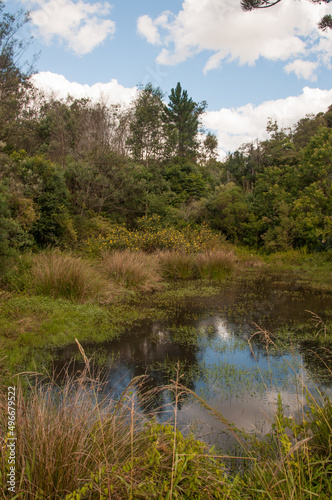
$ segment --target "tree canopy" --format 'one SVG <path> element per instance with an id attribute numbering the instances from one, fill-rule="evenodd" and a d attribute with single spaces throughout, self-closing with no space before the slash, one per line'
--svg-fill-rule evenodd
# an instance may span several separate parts
<path id="1" fill-rule="evenodd" d="M 198 104 L 188 97 L 188 92 L 182 88 L 180 83 L 178 81 L 176 88 L 171 90 L 168 107 L 165 107 L 165 117 L 169 127 L 169 132 L 173 139 L 175 149 L 179 157 L 196 156 L 197 144 L 197 137 L 199 125 L 199 117 L 204 111 L 207 105 L 205 101 L 199 104 Z"/>

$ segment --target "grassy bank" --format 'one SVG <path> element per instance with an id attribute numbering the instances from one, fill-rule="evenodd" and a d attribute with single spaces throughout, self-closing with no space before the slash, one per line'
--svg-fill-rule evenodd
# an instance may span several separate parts
<path id="1" fill-rule="evenodd" d="M 227 246 L 217 250 L 194 253 L 167 250 L 150 253 L 126 250 L 103 251 L 94 257 L 51 251 L 35 254 L 26 254 L 11 262 L 1 283 L 0 300 L 0 347 L 4 357 L 1 370 L 3 374 L 11 374 L 21 370 L 50 367 L 51 361 L 50 349 L 73 343 L 76 337 L 82 342 L 100 342 L 116 338 L 138 321 L 149 318 L 159 319 L 172 314 L 172 304 L 187 296 L 212 294 L 218 293 L 216 287 L 228 281 L 253 279 L 257 276 L 275 272 L 285 273 L 296 281 L 317 290 L 324 289 L 328 292 L 331 286 L 331 263 L 322 256 L 302 256 L 297 252 L 282 254 L 262 258 L 246 251 Z M 281 336 L 296 339 L 299 333 L 287 329 Z M 147 296 L 153 297 L 149 307 L 141 307 Z M 309 267 L 315 257 L 316 268 Z M 176 283 L 184 282 L 186 286 L 176 287 Z M 316 276 L 316 280 L 309 280 L 310 274 Z"/>
<path id="2" fill-rule="evenodd" d="M 183 252 L 158 252 L 150 254 L 140 251 L 126 251 L 103 252 L 99 257 L 90 258 L 56 251 L 24 255 L 13 261 L 2 281 L 2 291 L 0 291 L 0 347 L 4 356 L 1 369 L 3 376 L 22 370 L 32 370 L 50 367 L 52 356 L 49 349 L 73 343 L 76 337 L 82 342 L 100 342 L 116 338 L 137 321 L 151 317 L 155 319 L 164 315 L 165 311 L 152 307 L 143 310 L 140 306 L 141 300 L 149 293 L 167 289 L 170 281 L 176 278 L 199 278 L 203 277 L 221 280 L 230 275 L 237 264 L 235 253 L 228 251 L 207 252 L 189 255 Z M 203 293 L 202 289 L 194 293 Z"/>
<path id="3" fill-rule="evenodd" d="M 258 500 L 268 498 L 272 500 L 289 499 L 300 500 L 315 499 L 328 500 L 332 494 L 332 403 L 326 399 L 323 407 L 321 398 L 313 397 L 304 385 L 300 387 L 301 397 L 306 396 L 308 410 L 302 409 L 296 419 L 287 417 L 279 396 L 270 432 L 264 438 L 244 433 L 191 391 L 180 384 L 179 374 L 173 384 L 164 389 L 171 390 L 175 407 L 173 424 L 159 425 L 147 409 L 153 395 L 144 389 L 144 379 L 134 379 L 117 400 L 108 395 L 103 397 L 103 383 L 91 378 L 90 366 L 83 349 L 79 346 L 85 362 L 85 369 L 77 381 L 69 380 L 60 388 L 54 381 L 33 382 L 25 397 L 19 382 L 16 382 L 15 408 L 16 424 L 8 435 L 8 406 L 7 391 L 2 391 L 0 419 L 1 434 L 0 449 L 0 498 L 13 498 L 13 493 L 8 490 L 8 479 L 11 436 L 17 437 L 15 452 L 15 498 L 25 500 L 37 499 L 42 500 L 142 499 L 146 498 L 167 499 L 237 499 Z M 176 407 L 184 394 L 188 394 L 219 421 L 239 444 L 237 458 L 226 454 L 221 455 L 198 440 L 191 434 L 184 436 L 178 430 Z M 143 415 L 141 407 L 147 408 Z"/>

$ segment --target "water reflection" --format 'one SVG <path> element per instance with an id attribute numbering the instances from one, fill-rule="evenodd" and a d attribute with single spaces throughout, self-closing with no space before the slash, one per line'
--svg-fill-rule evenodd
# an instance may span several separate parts
<path id="1" fill-rule="evenodd" d="M 149 375 L 146 383 L 137 389 L 142 410 L 150 411 L 152 402 L 146 403 L 143 396 L 145 391 L 164 386 L 176 379 L 178 366 L 182 383 L 203 398 L 237 426 L 248 431 L 267 432 L 271 425 L 271 417 L 275 410 L 277 395 L 281 394 L 287 413 L 295 416 L 300 412 L 304 401 L 303 385 L 318 393 L 313 384 L 313 379 L 320 384 L 319 390 L 331 391 L 331 350 L 327 347 L 317 356 L 313 356 L 315 345 L 299 341 L 297 346 L 289 345 L 280 350 L 263 335 L 255 335 L 259 328 L 251 321 L 258 319 L 271 329 L 277 337 L 278 327 L 303 321 L 306 309 L 324 311 L 331 302 L 331 296 L 315 296 L 307 290 L 298 286 L 289 294 L 289 283 L 275 281 L 264 277 L 253 283 L 243 282 L 240 288 L 238 284 L 219 291 L 216 296 L 176 300 L 176 314 L 164 320 L 147 320 L 128 331 L 118 340 L 99 344 L 85 344 L 84 348 L 88 358 L 93 357 L 97 366 L 101 367 L 106 378 L 105 390 L 117 398 L 135 376 Z M 179 404 L 178 418 L 183 428 L 193 424 L 206 441 L 223 445 L 228 442 L 223 432 L 226 428 L 213 417 L 193 399 L 186 395 Z M 174 393 L 169 390 L 156 392 L 152 405 L 155 409 L 163 409 L 159 418 L 166 419 L 173 415 Z M 76 345 L 58 351 L 54 366 L 58 373 L 77 352 Z M 79 359 L 72 363 L 72 372 L 83 370 L 84 366 Z"/>

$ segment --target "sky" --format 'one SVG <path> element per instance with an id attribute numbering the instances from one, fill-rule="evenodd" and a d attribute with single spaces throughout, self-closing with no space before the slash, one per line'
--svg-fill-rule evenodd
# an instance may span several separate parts
<path id="1" fill-rule="evenodd" d="M 221 157 L 248 142 L 267 138 L 266 126 L 268 119 L 277 120 L 280 127 L 290 127 L 307 114 L 325 112 L 332 103 L 331 59 L 332 53 L 332 30 L 323 33 L 316 25 L 323 15 L 332 12 L 332 4 L 314 4 L 307 0 L 283 0 L 273 8 L 243 13 L 239 0 L 114 0 L 110 2 L 90 0 L 5 0 L 6 10 L 14 12 L 22 8 L 30 11 L 31 21 L 22 31 L 22 36 L 28 38 L 32 34 L 34 38 L 29 50 L 40 54 L 36 64 L 36 71 L 33 81 L 37 87 L 54 92 L 56 96 L 90 97 L 110 104 L 119 103 L 129 104 L 135 96 L 138 85 L 150 83 L 161 88 L 167 102 L 170 91 L 178 82 L 196 102 L 207 101 L 208 107 L 203 117 L 203 125 L 218 136 Z"/>

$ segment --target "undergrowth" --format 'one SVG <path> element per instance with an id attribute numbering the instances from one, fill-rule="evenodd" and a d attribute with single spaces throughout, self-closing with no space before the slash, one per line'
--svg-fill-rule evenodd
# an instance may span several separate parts
<path id="1" fill-rule="evenodd" d="M 16 405 L 16 485 L 15 498 L 25 500 L 141 499 L 148 498 L 165 499 L 204 499 L 289 500 L 329 500 L 332 496 L 332 405 L 330 400 L 318 393 L 315 397 L 304 384 L 298 389 L 305 400 L 296 416 L 287 414 L 279 394 L 270 430 L 265 437 L 246 433 L 227 420 L 219 411 L 182 384 L 179 369 L 172 383 L 164 388 L 173 394 L 174 414 L 173 423 L 160 424 L 148 409 L 154 393 L 145 390 L 145 377 L 134 378 L 118 399 L 106 392 L 102 382 L 92 377 L 90 364 L 81 345 L 77 343 L 86 366 L 77 380 L 69 378 L 61 387 L 54 379 L 47 383 L 36 378 L 25 393 L 18 381 Z M 178 409 L 183 397 L 190 395 L 225 428 L 238 444 L 239 455 L 232 456 L 210 449 L 191 434 L 184 436 L 180 431 L 178 420 Z M 3 499 L 14 498 L 7 485 L 8 463 L 8 413 L 7 394 L 4 390 L 1 397 L 0 490 Z M 268 350 L 273 341 L 267 332 L 260 331 L 265 337 Z"/>

